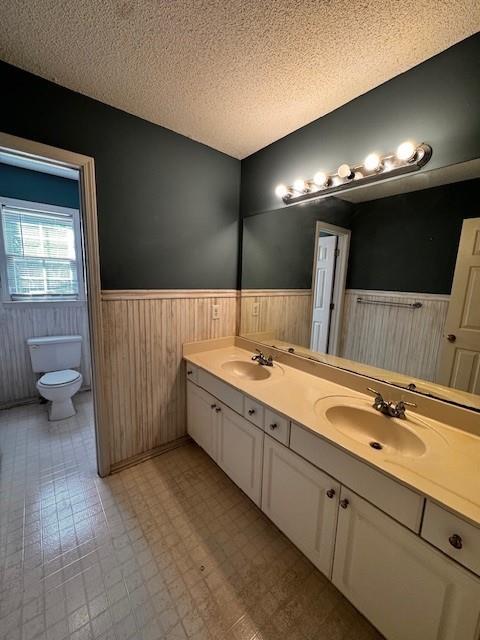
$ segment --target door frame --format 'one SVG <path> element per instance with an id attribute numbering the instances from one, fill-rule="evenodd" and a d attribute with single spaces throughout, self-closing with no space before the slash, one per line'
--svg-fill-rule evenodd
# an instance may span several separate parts
<path id="1" fill-rule="evenodd" d="M 84 262 L 87 287 L 87 306 L 89 322 L 91 360 L 97 466 L 98 473 L 102 478 L 110 474 L 110 431 L 104 397 L 103 382 L 106 378 L 106 369 L 104 357 L 104 340 L 102 310 L 99 252 L 94 158 L 37 142 L 0 132 L 0 151 L 13 153 L 28 158 L 53 162 L 79 171 L 80 210 L 83 229 L 83 240 L 85 249 Z"/>
<path id="2" fill-rule="evenodd" d="M 316 285 L 316 268 L 318 249 L 318 239 L 322 231 L 337 236 L 337 249 L 338 253 L 335 265 L 332 300 L 334 307 L 330 316 L 328 344 L 328 354 L 337 356 L 340 348 L 341 330 L 341 323 L 343 315 L 344 297 L 345 292 L 351 231 L 345 228 L 318 220 L 317 219 L 315 229 L 314 252 L 312 278 L 312 298 L 310 328 L 312 327 Z"/>

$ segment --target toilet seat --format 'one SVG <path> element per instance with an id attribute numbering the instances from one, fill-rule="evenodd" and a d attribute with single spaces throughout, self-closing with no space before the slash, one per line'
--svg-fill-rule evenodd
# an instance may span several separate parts
<path id="1" fill-rule="evenodd" d="M 45 387 L 61 387 L 72 383 L 79 379 L 81 375 L 78 371 L 69 369 L 63 370 L 50 372 L 46 373 L 38 380 L 38 384 L 39 384 Z"/>

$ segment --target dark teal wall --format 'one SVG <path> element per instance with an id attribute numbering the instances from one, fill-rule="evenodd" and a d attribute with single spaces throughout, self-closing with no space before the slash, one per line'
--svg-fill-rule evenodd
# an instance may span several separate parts
<path id="1" fill-rule="evenodd" d="M 8 133 L 91 156 L 95 158 L 102 287 L 109 289 L 148 288 L 235 288 L 237 279 L 238 231 L 240 168 L 239 161 L 180 135 L 0 62 L 0 86 L 9 99 L 1 102 L 0 130 Z"/>
<path id="2" fill-rule="evenodd" d="M 74 180 L 21 168 L 0 163 L 0 196 L 72 208 L 79 208 L 79 197 L 78 182 Z"/>
<path id="3" fill-rule="evenodd" d="M 292 288 L 311 288 L 315 227 L 317 220 L 351 229 L 347 288 L 441 294 L 450 294 L 463 220 L 480 216 L 480 178 L 461 182 L 355 204 L 332 198 L 317 202 L 268 212 L 244 218 L 242 287 L 247 289 Z"/>
<path id="4" fill-rule="evenodd" d="M 290 184 L 297 176 L 312 177 L 317 170 L 334 171 L 342 162 L 359 163 L 372 150 L 393 151 L 401 141 L 411 138 L 430 143 L 433 148 L 433 157 L 425 169 L 431 169 L 480 157 L 480 34 L 476 34 L 442 53 L 265 148 L 242 161 L 241 211 L 244 216 L 277 208 L 282 204 L 273 192 L 278 183 Z"/>
<path id="5" fill-rule="evenodd" d="M 241 287 L 247 289 L 259 289 L 310 288 L 312 280 L 315 229 L 317 220 L 343 227 L 349 228 L 354 209 L 353 205 L 333 198 L 329 198 L 313 204 L 304 204 L 293 208 L 270 211 L 243 219 L 243 263 Z"/>
<path id="6" fill-rule="evenodd" d="M 351 239 L 347 288 L 413 292 L 450 295 L 463 220 L 467 218 L 480 217 L 480 179 L 471 180 L 357 204 L 350 223 Z"/>

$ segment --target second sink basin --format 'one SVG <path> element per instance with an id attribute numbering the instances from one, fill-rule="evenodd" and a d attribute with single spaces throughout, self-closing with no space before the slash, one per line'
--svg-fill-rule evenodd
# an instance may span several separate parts
<path id="1" fill-rule="evenodd" d="M 225 362 L 221 365 L 224 370 L 240 378 L 252 380 L 265 380 L 271 378 L 273 367 L 268 367 L 260 365 L 257 363 L 240 360 L 232 360 Z"/>
<path id="2" fill-rule="evenodd" d="M 372 408 L 369 403 L 356 398 L 327 398 L 318 402 L 315 411 L 340 432 L 352 438 L 377 450 L 386 449 L 388 453 L 397 453 L 401 455 L 412 457 L 419 457 L 425 454 L 426 446 L 422 438 L 413 431 L 411 427 L 415 424 L 414 419 L 408 417 L 404 420 L 385 416 Z M 421 427 L 426 428 L 422 423 Z"/>

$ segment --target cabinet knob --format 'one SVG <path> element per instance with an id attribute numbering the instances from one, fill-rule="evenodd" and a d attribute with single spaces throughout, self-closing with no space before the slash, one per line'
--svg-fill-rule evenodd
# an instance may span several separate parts
<path id="1" fill-rule="evenodd" d="M 187 375 L 192 375 L 193 371 L 192 370 L 188 370 L 187 373 Z"/>
<path id="2" fill-rule="evenodd" d="M 269 425 L 270 429 L 273 430 L 277 429 L 278 427 L 277 423 L 273 423 Z"/>
<path id="3" fill-rule="evenodd" d="M 221 412 L 221 407 L 216 407 L 215 410 L 217 413 Z"/>
<path id="4" fill-rule="evenodd" d="M 331 499 L 335 496 L 335 491 L 334 489 L 330 489 L 326 491 L 326 493 L 327 497 Z"/>
<path id="5" fill-rule="evenodd" d="M 339 504 L 343 509 L 347 509 L 347 508 L 349 504 L 349 500 L 347 499 L 342 499 Z"/>
<path id="6" fill-rule="evenodd" d="M 248 412 L 249 415 L 251 415 L 255 414 L 255 409 L 249 409 Z"/>
<path id="7" fill-rule="evenodd" d="M 456 341 L 456 335 L 454 334 L 448 334 L 447 336 L 447 340 L 452 343 Z"/>
<path id="8" fill-rule="evenodd" d="M 214 404 L 211 404 L 211 409 L 217 408 L 215 407 L 218 405 Z"/>
<path id="9" fill-rule="evenodd" d="M 449 537 L 449 541 L 450 545 L 456 549 L 462 549 L 463 545 L 463 541 L 461 536 L 457 534 L 453 534 L 453 535 Z"/>

